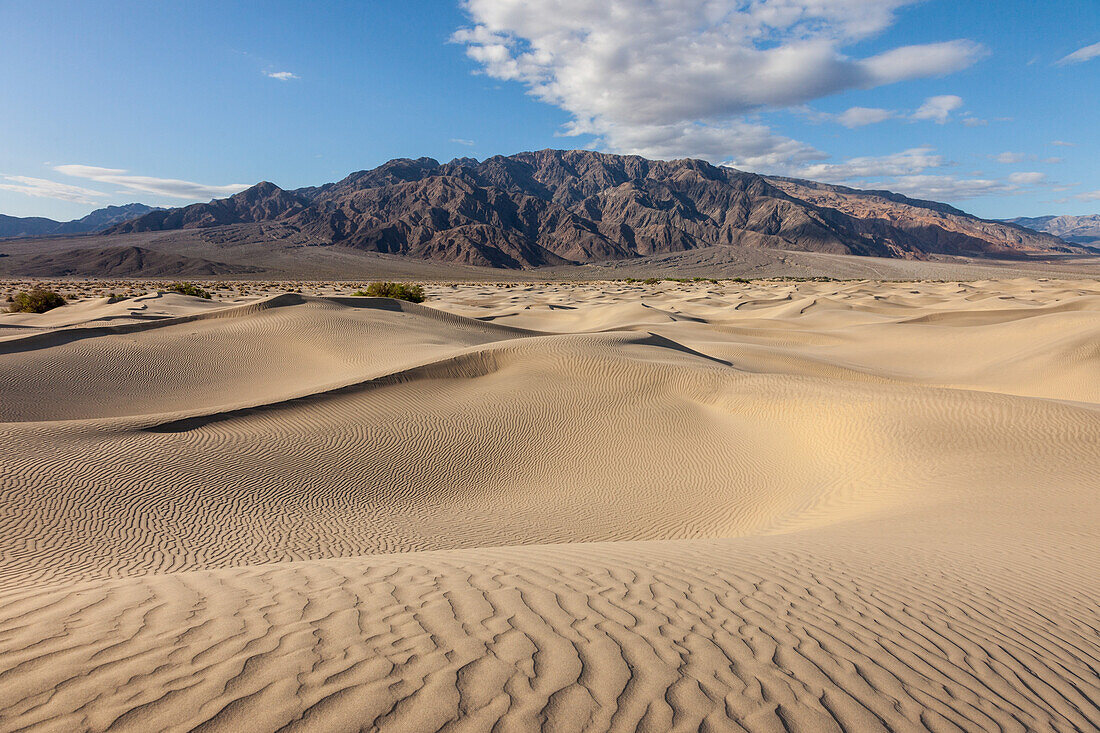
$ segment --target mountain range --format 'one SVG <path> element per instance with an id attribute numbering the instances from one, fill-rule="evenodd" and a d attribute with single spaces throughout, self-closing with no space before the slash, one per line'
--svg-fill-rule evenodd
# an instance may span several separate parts
<path id="1" fill-rule="evenodd" d="M 0 238 L 46 237 L 51 236 L 84 234 L 98 232 L 117 224 L 151 212 L 158 209 L 139 203 L 131 203 L 119 206 L 108 206 L 94 211 L 82 218 L 64 222 L 42 217 L 14 217 L 0 214 Z"/>
<path id="2" fill-rule="evenodd" d="M 1007 221 L 1039 231 L 1047 232 L 1068 242 L 1087 245 L 1100 248 L 1100 215 L 1070 216 L 1019 217 Z"/>
<path id="3" fill-rule="evenodd" d="M 762 176 L 692 159 L 660 161 L 588 151 L 545 150 L 479 160 L 464 157 L 443 164 L 431 158 L 397 159 L 322 186 L 287 191 L 265 181 L 229 198 L 173 209 L 152 211 L 106 229 L 108 235 L 188 229 L 211 229 L 258 223 L 278 223 L 269 236 L 295 237 L 306 242 L 436 261 L 509 268 L 617 260 L 724 245 L 917 259 L 936 254 L 1005 257 L 1080 251 L 1085 248 L 1013 223 L 982 220 L 945 204 L 918 200 L 885 191 L 866 191 L 802 180 Z"/>

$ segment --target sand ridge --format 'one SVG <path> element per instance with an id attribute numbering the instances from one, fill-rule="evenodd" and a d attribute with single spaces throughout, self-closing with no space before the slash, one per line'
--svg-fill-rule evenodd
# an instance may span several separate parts
<path id="1" fill-rule="evenodd" d="M 41 316 L 0 316 L 19 323 L 0 345 L 0 687 L 0 729 L 297 729 L 710 730 L 1087 729 L 1100 726 L 1100 501 L 1100 283 L 1022 279 L 978 282 L 736 282 L 432 285 L 424 306 L 380 299 L 274 294 L 211 302 L 171 295 L 75 304 Z"/>

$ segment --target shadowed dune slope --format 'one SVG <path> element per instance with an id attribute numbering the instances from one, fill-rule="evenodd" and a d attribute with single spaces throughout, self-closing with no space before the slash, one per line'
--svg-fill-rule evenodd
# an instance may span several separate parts
<path id="1" fill-rule="evenodd" d="M 1100 287 L 1095 282 L 1022 280 L 968 283 L 679 283 L 430 287 L 426 306 L 383 299 L 279 296 L 222 304 L 172 295 L 79 303 L 37 316 L 0 316 L 0 456 L 0 730 L 531 730 L 1088 730 L 1100 724 Z"/>

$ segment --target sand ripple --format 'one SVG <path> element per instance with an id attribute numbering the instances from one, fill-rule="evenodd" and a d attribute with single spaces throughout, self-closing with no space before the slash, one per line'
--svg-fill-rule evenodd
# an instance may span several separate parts
<path id="1" fill-rule="evenodd" d="M 1096 283 L 1019 280 L 976 283 L 625 284 L 434 288 L 428 306 L 289 294 L 221 308 L 168 298 L 149 319 L 118 322 L 123 308 L 87 307 L 0 341 L 0 623 L 0 730 L 901 730 L 1088 730 L 1100 727 L 1100 287 Z"/>

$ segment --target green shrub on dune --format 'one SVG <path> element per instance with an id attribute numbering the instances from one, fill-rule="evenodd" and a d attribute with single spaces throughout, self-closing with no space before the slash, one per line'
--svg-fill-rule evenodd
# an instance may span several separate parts
<path id="1" fill-rule="evenodd" d="M 398 299 L 416 303 L 423 302 L 425 297 L 423 287 L 418 285 L 394 282 L 373 282 L 368 285 L 366 289 L 355 292 L 353 296 L 380 297 Z"/>
<path id="2" fill-rule="evenodd" d="M 168 285 L 162 292 L 169 292 L 198 297 L 206 299 L 211 299 L 212 294 L 195 284 L 190 282 L 175 282 Z"/>
<path id="3" fill-rule="evenodd" d="M 20 292 L 12 297 L 9 307 L 10 312 L 43 313 L 57 307 L 65 305 L 65 300 L 61 295 L 53 291 L 36 288 L 28 292 Z"/>

